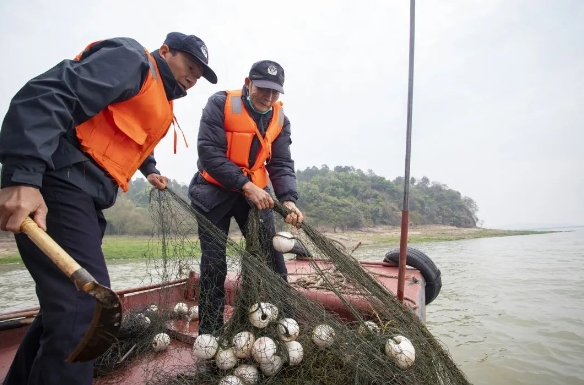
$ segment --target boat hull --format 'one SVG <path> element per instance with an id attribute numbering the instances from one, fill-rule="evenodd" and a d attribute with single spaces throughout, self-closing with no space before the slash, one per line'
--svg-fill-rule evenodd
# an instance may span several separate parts
<path id="1" fill-rule="evenodd" d="M 144 286 L 137 288 L 118 291 L 124 309 L 133 309 L 147 306 L 153 303 L 161 303 L 159 299 L 164 298 L 164 302 L 172 306 L 177 302 L 186 302 L 189 306 L 195 304 L 196 293 L 198 289 L 198 275 L 191 271 L 188 278 L 157 285 Z M 31 308 L 15 312 L 0 314 L 0 381 L 4 378 L 21 341 L 39 308 Z M 162 365 L 170 365 L 174 362 L 181 362 L 182 367 L 187 367 L 189 363 L 194 363 L 191 352 L 192 342 L 197 337 L 198 322 L 187 322 L 180 320 L 174 320 L 168 326 L 169 332 L 173 337 L 170 347 L 164 352 L 155 356 Z M 407 268 L 404 303 L 423 321 L 425 321 L 425 279 L 418 270 Z M 148 372 L 147 365 L 151 364 L 152 357 L 142 359 L 138 358 L 129 365 L 104 377 L 95 380 L 94 384 L 112 383 L 112 376 L 116 379 L 123 378 L 125 385 L 143 384 Z M 338 297 L 332 292 L 325 290 L 297 288 L 299 292 L 308 298 L 320 303 L 329 311 L 346 321 L 355 320 Z M 397 290 L 397 280 L 398 270 L 396 264 L 383 262 L 361 262 L 362 266 L 387 289 L 395 294 Z M 289 283 L 294 286 L 297 281 L 316 272 L 308 260 L 298 259 L 286 260 Z M 225 283 L 226 299 L 226 319 L 230 315 L 237 291 L 235 273 L 230 273 Z M 354 296 L 347 296 L 347 300 L 362 314 L 366 314 L 370 309 L 365 302 Z M 327 269 L 328 263 L 324 261 L 319 261 L 320 268 Z"/>

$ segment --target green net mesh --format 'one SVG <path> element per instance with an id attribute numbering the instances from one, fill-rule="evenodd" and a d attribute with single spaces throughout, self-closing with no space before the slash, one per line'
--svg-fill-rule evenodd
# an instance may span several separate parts
<path id="1" fill-rule="evenodd" d="M 452 360 L 448 352 L 429 331 L 411 308 L 401 303 L 348 252 L 306 222 L 298 229 L 286 229 L 294 238 L 294 244 L 305 256 L 295 272 L 288 270 L 287 282 L 270 267 L 269 258 L 272 241 L 256 208 L 251 210 L 246 227 L 247 238 L 238 240 L 228 236 L 215 227 L 172 190 L 151 192 L 150 210 L 154 226 L 153 236 L 146 254 L 153 280 L 169 284 L 161 290 L 156 290 L 148 304 L 126 308 L 118 343 L 96 362 L 96 374 L 103 383 L 124 382 L 123 366 L 140 361 L 144 384 L 332 384 L 469 384 L 468 380 Z M 201 268 L 201 250 L 199 236 L 203 232 L 218 250 L 226 250 L 226 266 L 229 273 L 225 286 L 225 322 L 210 333 L 196 337 L 200 291 L 195 286 L 191 298 L 181 301 L 173 297 L 173 282 L 191 271 L 198 273 Z M 290 211 L 277 201 L 273 211 L 277 217 L 285 217 Z M 192 333 L 180 333 L 181 329 Z"/>

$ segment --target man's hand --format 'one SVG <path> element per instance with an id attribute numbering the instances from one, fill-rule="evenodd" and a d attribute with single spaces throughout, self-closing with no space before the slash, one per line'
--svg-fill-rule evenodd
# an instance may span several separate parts
<path id="1" fill-rule="evenodd" d="M 292 212 L 286 216 L 285 221 L 285 222 L 294 226 L 299 229 L 303 220 L 303 216 L 301 212 L 296 206 L 294 202 L 290 201 L 284 201 L 283 204 L 285 206 Z"/>
<path id="2" fill-rule="evenodd" d="M 166 187 L 168 182 L 168 178 L 164 176 L 154 173 L 150 173 L 147 177 L 148 182 L 159 190 L 164 190 Z"/>
<path id="3" fill-rule="evenodd" d="M 245 184 L 242 188 L 247 198 L 260 210 L 271 208 L 274 206 L 274 202 L 272 198 L 269 193 L 262 189 L 257 186 L 250 181 Z"/>
<path id="4" fill-rule="evenodd" d="M 21 226 L 25 218 L 33 213 L 33 219 L 37 225 L 46 231 L 46 218 L 48 209 L 40 192 L 37 188 L 26 186 L 13 186 L 0 189 L 0 229 L 3 231 L 10 231 L 16 234 L 21 232 Z"/>

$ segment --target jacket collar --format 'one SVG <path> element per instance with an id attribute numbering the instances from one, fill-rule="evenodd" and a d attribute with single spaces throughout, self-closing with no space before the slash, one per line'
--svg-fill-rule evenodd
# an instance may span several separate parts
<path id="1" fill-rule="evenodd" d="M 180 87 L 173 74 L 170 68 L 164 59 L 160 55 L 158 50 L 156 50 L 151 53 L 155 59 L 161 76 L 165 91 L 168 101 L 170 101 L 181 98 L 188 94 Z"/>

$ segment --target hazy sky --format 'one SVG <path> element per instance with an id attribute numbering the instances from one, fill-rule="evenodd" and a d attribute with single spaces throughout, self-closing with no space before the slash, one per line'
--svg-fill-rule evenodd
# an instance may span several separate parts
<path id="1" fill-rule="evenodd" d="M 263 59 L 277 60 L 286 71 L 286 93 L 281 99 L 292 124 L 292 150 L 297 169 L 324 165 L 348 165 L 392 179 L 404 173 L 406 114 L 409 0 L 348 1 L 165 1 L 157 1 L 1 0 L 0 5 L 0 49 L 4 58 L 0 65 L 0 112 L 3 117 L 14 94 L 28 79 L 73 56 L 94 40 L 122 36 L 133 37 L 152 51 L 160 46 L 170 30 L 199 35 L 208 45 L 211 67 L 218 73 L 219 83 L 213 86 L 203 80 L 175 105 L 177 118 L 188 139 L 189 149 L 180 143 L 177 156 L 172 154 L 172 130 L 156 149 L 159 168 L 167 176 L 187 184 L 196 168 L 196 139 L 201 111 L 210 95 L 219 90 L 240 88 L 252 62 Z M 475 199 L 485 227 L 500 227 L 518 224 L 583 224 L 584 216 L 584 0 L 421 0 L 417 1 L 414 109 L 411 175 L 418 178 L 426 176 Z"/>

